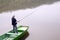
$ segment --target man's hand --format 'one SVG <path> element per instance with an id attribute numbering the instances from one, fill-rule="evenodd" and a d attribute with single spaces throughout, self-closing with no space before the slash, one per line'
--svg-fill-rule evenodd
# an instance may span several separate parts
<path id="1" fill-rule="evenodd" d="M 17 21 L 17 22 L 21 22 L 19 21 L 21 20 Z"/>

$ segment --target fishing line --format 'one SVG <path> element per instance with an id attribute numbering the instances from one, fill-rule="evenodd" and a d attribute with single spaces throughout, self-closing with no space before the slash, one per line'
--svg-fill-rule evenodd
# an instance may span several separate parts
<path id="1" fill-rule="evenodd" d="M 29 14 L 25 16 L 25 17 L 18 21 L 21 21 L 26 18 L 30 16 L 35 12 L 36 12 L 37 9 L 35 10 Z"/>

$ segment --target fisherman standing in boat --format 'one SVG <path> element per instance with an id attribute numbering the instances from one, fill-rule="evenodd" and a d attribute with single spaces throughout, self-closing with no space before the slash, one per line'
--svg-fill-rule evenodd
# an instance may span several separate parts
<path id="1" fill-rule="evenodd" d="M 18 33 L 17 26 L 17 19 L 16 21 L 15 16 L 13 16 L 12 19 L 13 31 L 14 33 Z"/>

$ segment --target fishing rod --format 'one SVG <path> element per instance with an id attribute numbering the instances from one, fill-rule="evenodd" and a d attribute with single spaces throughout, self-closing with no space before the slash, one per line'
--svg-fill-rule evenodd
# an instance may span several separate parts
<path id="1" fill-rule="evenodd" d="M 36 12 L 37 9 L 35 10 L 29 14 L 25 16 L 25 17 L 18 21 L 19 22 L 30 16 L 35 12 Z"/>

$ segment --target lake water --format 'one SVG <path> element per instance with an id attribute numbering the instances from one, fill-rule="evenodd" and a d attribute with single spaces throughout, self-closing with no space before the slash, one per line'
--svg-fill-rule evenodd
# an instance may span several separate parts
<path id="1" fill-rule="evenodd" d="M 28 28 L 29 36 L 26 38 L 26 40 L 60 40 L 60 2 L 56 2 L 52 4 L 44 4 L 44 5 L 41 5 L 35 8 L 32 8 L 32 9 L 16 10 L 16 11 L 12 11 L 12 12 L 4 12 L 2 14 L 0 14 L 0 35 L 4 34 L 5 32 L 7 32 L 12 29 L 12 25 L 11 25 L 11 18 L 12 16 L 15 15 L 16 19 L 19 21 L 20 20 L 20 22 L 18 22 L 18 25 L 17 26 L 19 26 L 19 25 L 29 26 L 29 29 Z M 24 18 L 24 19 L 23 18 Z M 23 20 L 22 19 L 23 19 Z"/>

